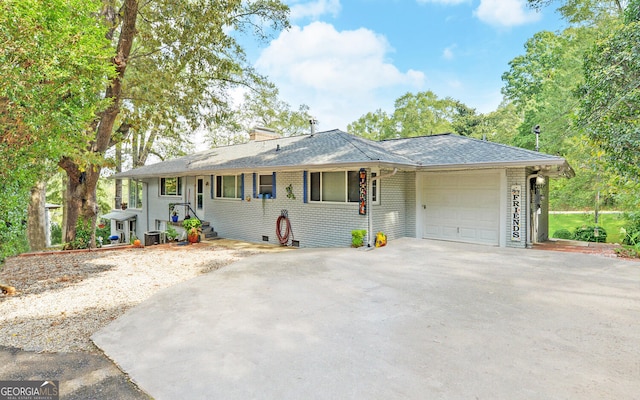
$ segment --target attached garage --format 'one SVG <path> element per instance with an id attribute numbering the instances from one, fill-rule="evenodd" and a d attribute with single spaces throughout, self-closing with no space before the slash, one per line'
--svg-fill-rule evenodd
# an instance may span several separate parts
<path id="1" fill-rule="evenodd" d="M 422 211 L 422 238 L 446 240 L 500 246 L 501 196 L 501 172 L 493 170 L 489 171 L 441 172 L 425 173 L 421 175 L 421 185 L 420 207 Z"/>

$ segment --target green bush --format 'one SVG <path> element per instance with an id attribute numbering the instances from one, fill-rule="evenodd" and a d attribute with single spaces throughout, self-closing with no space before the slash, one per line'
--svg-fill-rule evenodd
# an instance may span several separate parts
<path id="1" fill-rule="evenodd" d="M 594 242 L 606 242 L 607 234 L 605 229 L 601 227 L 589 226 L 582 226 L 575 229 L 574 235 L 574 239 L 579 241 Z"/>
<path id="2" fill-rule="evenodd" d="M 352 233 L 352 247 L 356 247 L 357 248 L 363 246 L 364 242 L 364 237 L 366 236 L 367 232 L 366 230 L 352 230 L 351 235 Z"/>
<path id="3" fill-rule="evenodd" d="M 99 228 L 99 226 L 96 230 L 96 244 L 98 247 L 109 242 L 109 238 L 111 235 L 111 227 L 109 222 L 105 223 L 105 224 L 103 228 Z M 102 240 L 99 239 L 101 236 Z"/>
<path id="4" fill-rule="evenodd" d="M 76 236 L 74 240 L 70 242 L 65 243 L 64 248 L 66 250 L 86 249 L 89 248 L 91 237 L 91 221 L 81 217 L 79 217 L 77 221 L 76 228 Z"/>
<path id="5" fill-rule="evenodd" d="M 573 233 L 572 233 L 567 229 L 560 229 L 556 231 L 555 231 L 552 236 L 553 238 L 564 239 L 573 239 L 574 237 Z"/>
<path id="6" fill-rule="evenodd" d="M 634 246 L 640 242 L 640 213 L 629 213 L 625 215 L 627 222 L 621 230 L 623 236 L 622 243 L 626 245 Z"/>

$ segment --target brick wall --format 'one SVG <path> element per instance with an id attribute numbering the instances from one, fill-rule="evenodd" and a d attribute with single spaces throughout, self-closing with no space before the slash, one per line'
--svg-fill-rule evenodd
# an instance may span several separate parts
<path id="1" fill-rule="evenodd" d="M 268 243 L 279 244 L 276 232 L 276 222 L 282 210 L 286 210 L 291 224 L 293 238 L 299 242 L 300 247 L 348 247 L 351 243 L 351 231 L 355 229 L 368 229 L 368 215 L 359 215 L 357 203 L 303 203 L 303 171 L 293 172 L 278 172 L 276 176 L 276 198 L 243 200 L 229 199 L 211 199 L 208 194 L 205 199 L 205 219 L 209 221 L 221 237 L 238 239 L 253 242 L 263 242 L 263 236 L 268 237 Z M 415 179 L 414 174 L 398 173 L 394 176 L 382 179 L 380 183 L 380 205 L 369 205 L 372 215 L 372 234 L 382 231 L 391 239 L 407 236 L 407 232 L 415 232 L 415 225 L 407 227 L 407 223 L 415 224 L 415 203 Z M 248 173 L 245 176 L 245 197 L 252 194 L 252 174 Z M 296 199 L 288 199 L 286 188 L 291 184 Z M 410 210 L 407 214 L 407 204 L 411 204 Z M 381 175 L 391 172 L 382 170 Z"/>

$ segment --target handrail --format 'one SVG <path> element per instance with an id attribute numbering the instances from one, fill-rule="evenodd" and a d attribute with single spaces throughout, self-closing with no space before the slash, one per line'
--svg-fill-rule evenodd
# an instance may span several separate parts
<path id="1" fill-rule="evenodd" d="M 190 206 L 190 202 L 185 202 L 187 203 L 172 203 L 173 207 L 180 206 L 185 206 L 193 213 L 193 217 L 197 218 L 198 220 L 202 221 L 202 219 L 198 217 L 198 216 L 194 209 Z M 171 220 L 171 216 L 172 210 L 171 208 L 169 211 L 169 220 Z"/>

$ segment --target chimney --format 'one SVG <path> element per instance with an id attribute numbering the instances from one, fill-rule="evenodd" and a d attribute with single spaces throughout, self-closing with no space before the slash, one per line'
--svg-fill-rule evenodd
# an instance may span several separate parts
<path id="1" fill-rule="evenodd" d="M 261 127 L 254 127 L 249 134 L 250 137 L 250 141 L 262 141 L 281 138 L 281 136 L 275 130 L 267 128 Z"/>

